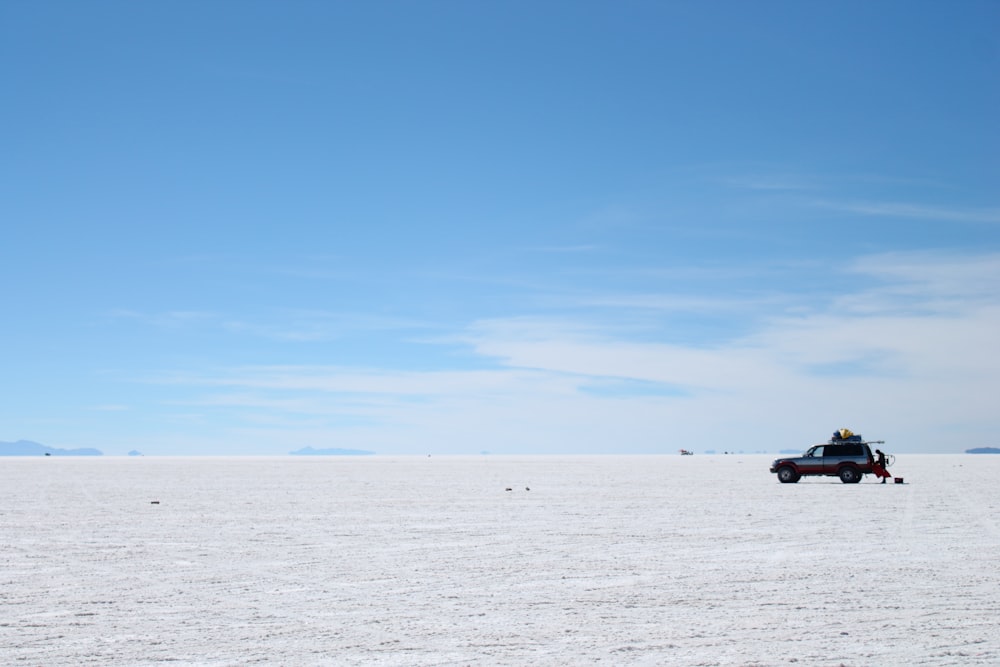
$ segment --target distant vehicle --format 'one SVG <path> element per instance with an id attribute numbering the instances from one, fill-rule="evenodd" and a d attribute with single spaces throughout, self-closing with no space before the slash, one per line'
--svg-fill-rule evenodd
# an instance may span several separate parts
<path id="1" fill-rule="evenodd" d="M 693 452 L 685 449 L 680 449 L 679 451 L 681 455 L 693 455 Z"/>
<path id="2" fill-rule="evenodd" d="M 776 474 L 780 483 L 797 483 L 802 476 L 838 476 L 844 484 L 857 483 L 867 474 L 873 473 L 875 463 L 870 444 L 881 444 L 885 441 L 864 441 L 861 436 L 852 435 L 843 439 L 835 437 L 828 443 L 812 446 L 802 456 L 775 459 L 771 464 L 770 472 Z"/>

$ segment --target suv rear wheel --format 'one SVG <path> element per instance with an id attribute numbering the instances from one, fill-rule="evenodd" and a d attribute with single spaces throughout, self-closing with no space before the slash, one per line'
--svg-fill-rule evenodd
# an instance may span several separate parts
<path id="1" fill-rule="evenodd" d="M 859 482 L 861 477 L 857 470 L 851 467 L 844 467 L 839 470 L 839 476 L 842 482 L 846 484 L 855 483 Z"/>
<path id="2" fill-rule="evenodd" d="M 795 469 L 789 466 L 782 466 L 777 471 L 778 480 L 782 483 L 794 483 L 799 481 L 800 476 L 795 470 Z"/>

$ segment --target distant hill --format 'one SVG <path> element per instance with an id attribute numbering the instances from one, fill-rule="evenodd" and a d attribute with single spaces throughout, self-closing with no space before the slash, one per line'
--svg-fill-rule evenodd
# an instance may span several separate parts
<path id="1" fill-rule="evenodd" d="M 372 455 L 376 452 L 364 450 L 344 449 L 335 448 L 321 449 L 315 449 L 308 446 L 298 450 L 289 452 L 290 455 L 325 456 L 349 456 Z"/>
<path id="2" fill-rule="evenodd" d="M 35 442 L 23 440 L 15 442 L 0 442 L 0 456 L 42 456 L 46 455 L 55 456 L 100 456 L 104 454 L 99 450 L 91 448 L 67 449 L 53 448 Z"/>
<path id="3" fill-rule="evenodd" d="M 992 447 L 982 447 L 978 448 L 974 448 L 966 450 L 965 451 L 970 454 L 1000 454 L 1000 448 Z"/>

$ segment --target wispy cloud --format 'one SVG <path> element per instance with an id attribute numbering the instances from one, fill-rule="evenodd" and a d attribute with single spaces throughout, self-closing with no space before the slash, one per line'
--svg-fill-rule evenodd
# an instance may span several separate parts
<path id="1" fill-rule="evenodd" d="M 152 327 L 173 329 L 216 322 L 220 319 L 220 314 L 204 311 L 167 311 L 151 313 L 127 309 L 118 309 L 110 312 L 111 317 L 136 321 Z"/>
<path id="2" fill-rule="evenodd" d="M 790 299 L 776 295 L 758 294 L 742 297 L 720 297 L 708 295 L 693 295 L 669 293 L 620 293 L 616 294 L 593 294 L 580 296 L 579 305 L 598 308 L 654 311 L 664 313 L 723 313 L 731 315 L 743 311 L 758 311 L 763 308 L 775 307 L 787 304 Z"/>
<path id="3" fill-rule="evenodd" d="M 279 314 L 280 323 L 239 320 L 227 320 L 222 324 L 228 331 L 282 341 L 297 342 L 309 342 L 335 340 L 346 336 L 385 331 L 411 331 L 429 328 L 429 324 L 420 320 L 375 315 L 367 313 L 307 311 L 291 311 Z"/>
<path id="4" fill-rule="evenodd" d="M 579 254 L 596 252 L 603 249 L 602 246 L 594 244 L 572 244 L 568 245 L 534 246 L 526 248 L 530 252 L 560 254 Z"/>
<path id="5" fill-rule="evenodd" d="M 345 336 L 384 331 L 411 331 L 431 328 L 429 323 L 415 319 L 386 316 L 361 312 L 338 312 L 311 310 L 278 310 L 257 320 L 234 317 L 228 314 L 196 311 L 172 311 L 151 313 L 128 310 L 117 310 L 110 313 L 114 317 L 132 320 L 154 328 L 173 330 L 188 328 L 212 329 L 236 334 L 287 342 L 310 342 L 334 340 Z"/>
<path id="6" fill-rule="evenodd" d="M 920 219 L 972 223 L 1000 223 L 1000 208 L 960 208 L 933 206 L 919 203 L 893 202 L 814 200 L 813 205 L 818 207 L 866 216 Z"/>
<path id="7" fill-rule="evenodd" d="M 768 192 L 796 192 L 814 190 L 818 188 L 818 184 L 801 174 L 749 174 L 724 178 L 722 183 L 732 188 Z"/>

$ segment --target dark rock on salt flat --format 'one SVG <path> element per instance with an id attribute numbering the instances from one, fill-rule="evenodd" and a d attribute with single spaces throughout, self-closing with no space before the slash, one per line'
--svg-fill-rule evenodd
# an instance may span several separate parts
<path id="1" fill-rule="evenodd" d="M 289 452 L 290 455 L 326 456 L 353 456 L 372 455 L 376 453 L 372 451 L 349 449 L 332 448 L 322 449 L 315 449 L 308 446 L 298 450 Z"/>
<path id="2" fill-rule="evenodd" d="M 103 455 L 102 451 L 92 448 L 64 449 L 49 447 L 35 442 L 23 440 L 15 442 L 0 442 L 0 456 L 99 456 Z"/>

